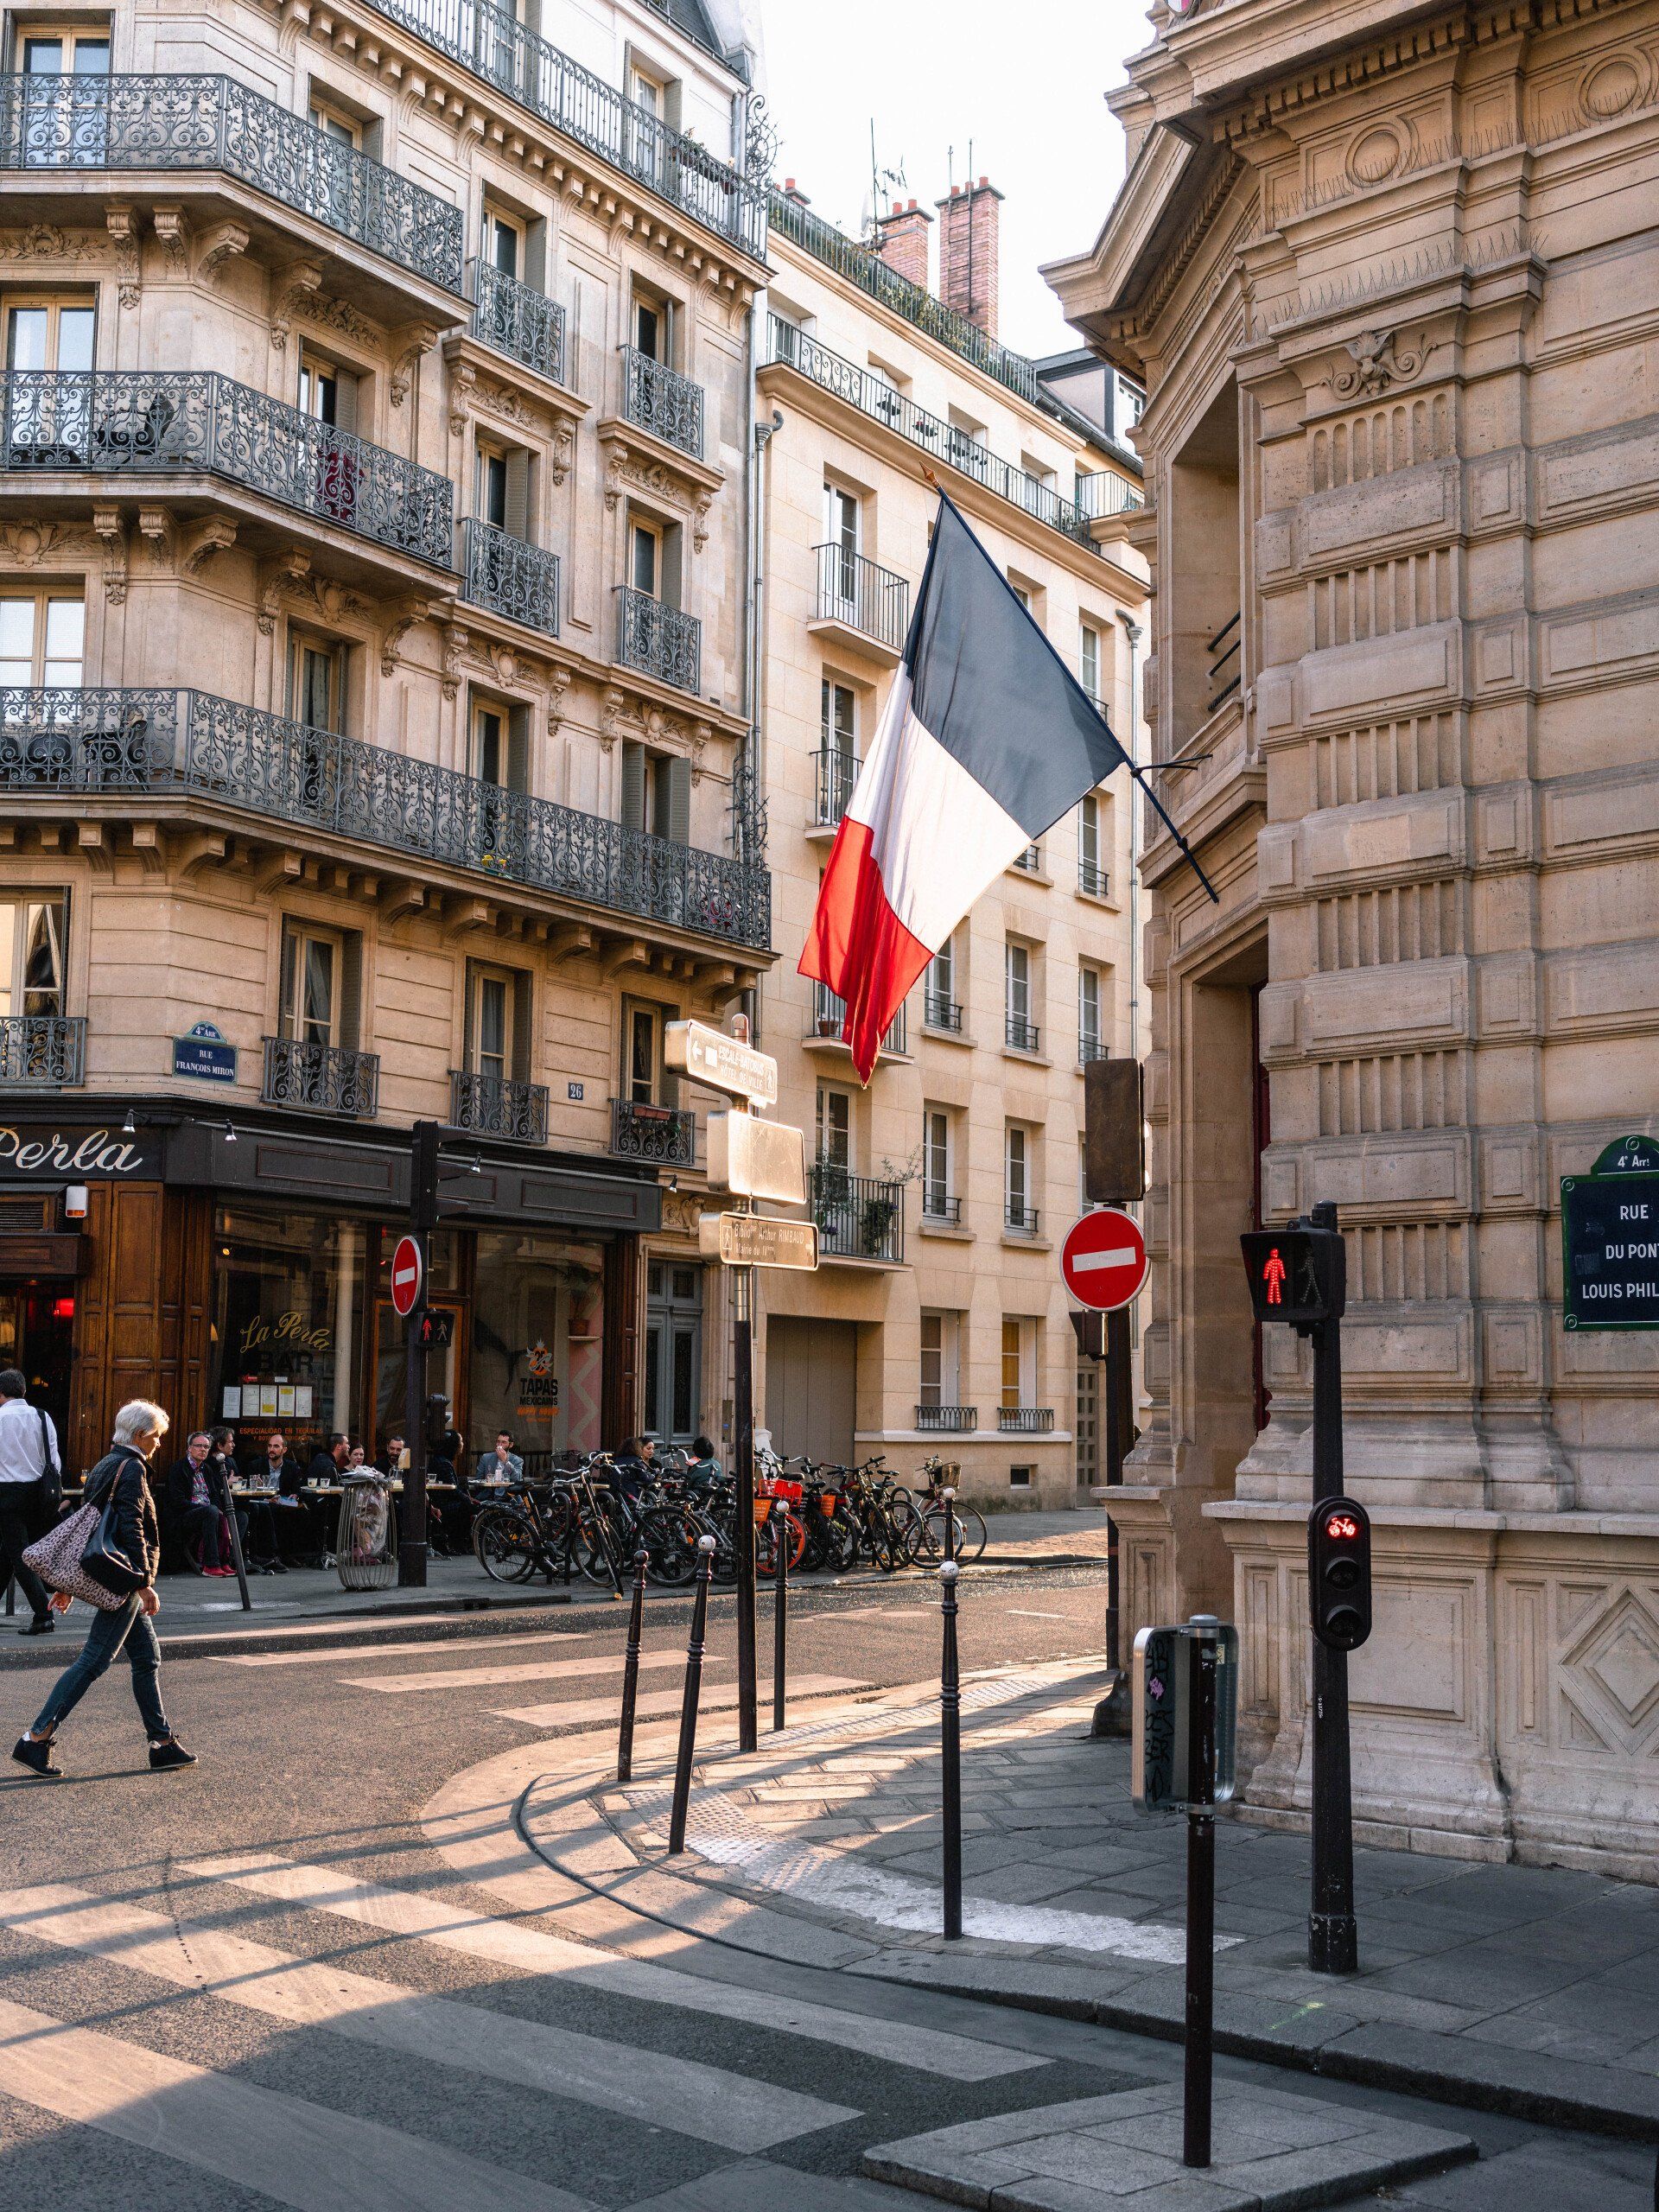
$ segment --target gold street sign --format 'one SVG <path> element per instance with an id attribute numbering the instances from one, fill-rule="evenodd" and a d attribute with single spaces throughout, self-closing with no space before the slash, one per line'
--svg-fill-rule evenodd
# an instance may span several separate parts
<path id="1" fill-rule="evenodd" d="M 730 1190 L 734 1195 L 800 1205 L 805 1202 L 804 1133 L 798 1128 L 769 1122 L 745 1110 L 708 1115 L 708 1179 L 712 1188 Z"/>
<path id="2" fill-rule="evenodd" d="M 726 1265 L 768 1267 L 807 1271 L 816 1270 L 818 1264 L 818 1233 L 815 1224 L 728 1212 L 718 1215 L 704 1214 L 700 1218 L 700 1248 L 703 1257 L 717 1257 Z"/>
<path id="3" fill-rule="evenodd" d="M 776 1059 L 695 1020 L 668 1023 L 664 1037 L 664 1056 L 668 1067 L 720 1090 L 763 1106 L 776 1104 L 778 1095 L 778 1064 Z"/>

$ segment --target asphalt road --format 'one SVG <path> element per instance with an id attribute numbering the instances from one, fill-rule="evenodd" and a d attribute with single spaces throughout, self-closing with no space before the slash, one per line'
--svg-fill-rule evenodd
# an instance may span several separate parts
<path id="1" fill-rule="evenodd" d="M 202 1764 L 182 1775 L 151 1776 L 123 1669 L 98 1686 L 61 1743 L 67 1780 L 0 1786 L 0 2204 L 43 2212 L 580 2212 L 588 2206 L 667 2212 L 868 2212 L 926 2202 L 854 2178 L 862 2147 L 924 2128 L 1167 2077 L 1179 2054 L 1093 2027 L 849 1980 L 700 1946 L 669 1959 L 679 1980 L 644 1996 L 544 1968 L 530 1922 L 457 1883 L 421 1830 L 421 1808 L 450 1777 L 506 1748 L 543 1737 L 556 1771 L 563 1738 L 613 1725 L 624 1630 L 623 1609 L 599 1602 L 448 1643 L 383 1635 L 372 1648 L 189 1661 L 163 1670 L 168 1713 Z M 1477 2137 L 1484 2163 L 1389 2200 L 1444 2212 L 1651 2212 L 1652 2152 L 1230 2064 L 1225 2073 L 1413 2115 Z M 938 1611 L 925 1583 L 795 1593 L 790 1648 L 794 1679 L 878 1686 L 928 1680 L 938 1667 Z M 961 1632 L 966 1669 L 1098 1650 L 1105 1595 L 1100 1572 L 1053 1570 L 982 1580 L 964 1586 Z M 308 1870 L 300 1904 L 201 1870 L 203 1861 L 258 1850 Z M 675 1690 L 688 1607 L 676 1600 L 650 1609 L 642 1693 Z M 381 1910 L 410 1934 L 345 1918 L 326 1901 L 343 1875 L 391 1894 Z M 715 1702 L 735 1678 L 733 1609 L 715 1601 L 706 1680 Z M 490 1918 L 495 1956 L 443 1942 L 433 1904 Z M 49 1672 L 0 1672 L 14 1734 L 46 1694 Z M 503 1717 L 553 1706 L 556 1724 Z M 796 2007 L 787 2032 L 769 2014 L 785 1998 Z M 801 2004 L 824 2008 L 806 2033 Z"/>

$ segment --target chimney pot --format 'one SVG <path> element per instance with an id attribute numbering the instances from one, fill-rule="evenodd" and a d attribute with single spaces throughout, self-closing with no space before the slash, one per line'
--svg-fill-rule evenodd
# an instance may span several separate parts
<path id="1" fill-rule="evenodd" d="M 996 335 L 998 315 L 1001 194 L 982 175 L 977 181 L 951 185 L 947 197 L 937 202 L 941 211 L 939 295 L 943 301 L 989 336 Z"/>
<path id="2" fill-rule="evenodd" d="M 902 277 L 925 289 L 929 289 L 930 230 L 934 217 L 912 199 L 877 219 L 879 258 Z"/>

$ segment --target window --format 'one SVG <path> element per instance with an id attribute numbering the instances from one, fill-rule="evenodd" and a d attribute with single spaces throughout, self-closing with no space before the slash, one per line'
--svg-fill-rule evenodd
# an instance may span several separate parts
<path id="1" fill-rule="evenodd" d="M 1109 879 L 1103 860 L 1103 817 L 1105 810 L 1099 796 L 1089 794 L 1080 802 L 1079 817 L 1078 887 L 1087 895 L 1104 897 L 1109 893 Z"/>
<path id="2" fill-rule="evenodd" d="M 926 1027 L 960 1032 L 962 1014 L 957 996 L 954 938 L 950 938 L 942 945 L 929 963 L 924 978 L 924 1019 Z"/>
<path id="3" fill-rule="evenodd" d="M 1103 1041 L 1103 978 L 1100 969 L 1084 963 L 1078 969 L 1078 1058 L 1081 1065 L 1103 1057 L 1106 1048 Z"/>
<path id="4" fill-rule="evenodd" d="M 690 761 L 684 756 L 653 753 L 638 741 L 625 741 L 622 749 L 622 824 L 681 845 L 690 842 Z"/>
<path id="5" fill-rule="evenodd" d="M 674 334 L 672 305 L 665 297 L 636 289 L 632 300 L 631 323 L 632 342 L 636 351 L 652 360 L 667 365 L 671 365 Z"/>
<path id="6" fill-rule="evenodd" d="M 821 682 L 821 745 L 826 753 L 834 753 L 848 764 L 855 764 L 857 747 L 857 700 L 854 689 L 825 676 Z M 846 795 L 850 798 L 850 782 Z"/>
<path id="7" fill-rule="evenodd" d="M 16 34 L 22 73 L 28 75 L 108 75 L 110 68 L 110 35 L 107 25 L 80 29 L 41 25 L 21 27 Z"/>
<path id="8" fill-rule="evenodd" d="M 822 1084 L 817 1090 L 817 1157 L 819 1164 L 847 1171 L 851 1168 L 851 1095 L 846 1090 Z"/>
<path id="9" fill-rule="evenodd" d="M 1035 1052 L 1039 1046 L 1039 1031 L 1031 1020 L 1033 1009 L 1033 959 L 1030 947 L 1010 938 L 1005 944 L 1005 1040 L 1008 1048 Z"/>
<path id="10" fill-rule="evenodd" d="M 924 1408 L 954 1407 L 959 1403 L 959 1366 L 960 1316 L 956 1312 L 925 1311 L 920 1314 L 920 1355 L 918 1384 L 918 1404 Z"/>
<path id="11" fill-rule="evenodd" d="M 659 121 L 667 121 L 667 81 L 634 62 L 630 65 L 628 81 L 628 96 L 635 105 Z"/>
<path id="12" fill-rule="evenodd" d="M 1029 1465 L 1010 1466 L 1009 1476 L 1010 1488 L 1031 1489 L 1033 1485 L 1035 1469 Z"/>
<path id="13" fill-rule="evenodd" d="M 950 1114 L 943 1109 L 927 1108 L 924 1114 L 922 1211 L 925 1217 L 940 1223 L 959 1218 L 959 1205 L 952 1195 L 952 1135 Z"/>
<path id="14" fill-rule="evenodd" d="M 307 348 L 301 354 L 297 401 L 300 410 L 324 424 L 350 432 L 356 429 L 357 378 Z"/>
<path id="15" fill-rule="evenodd" d="M 1041 869 L 1041 850 L 1039 843 L 1033 842 L 1025 848 L 1015 858 L 1012 864 L 1014 868 L 1028 874 L 1039 874 Z"/>
<path id="16" fill-rule="evenodd" d="M 1080 626 L 1079 640 L 1079 676 L 1082 687 L 1097 705 L 1102 704 L 1101 674 L 1101 640 L 1099 632 L 1086 621 Z"/>
<path id="17" fill-rule="evenodd" d="M 289 657 L 289 715 L 310 728 L 334 734 L 344 734 L 346 648 L 340 642 L 290 632 Z"/>
<path id="18" fill-rule="evenodd" d="M 636 518 L 632 522 L 630 532 L 630 582 L 635 590 L 654 597 L 662 596 L 663 550 L 661 533 L 655 525 Z"/>
<path id="19" fill-rule="evenodd" d="M 472 705 L 470 772 L 482 782 L 514 793 L 527 789 L 528 709 L 510 708 L 494 701 L 474 699 Z"/>
<path id="20" fill-rule="evenodd" d="M 629 1004 L 624 1009 L 624 1096 L 630 1103 L 642 1104 L 667 1104 L 662 1053 L 664 1009 L 652 1006 Z"/>
<path id="21" fill-rule="evenodd" d="M 503 1084 L 518 1078 L 528 1058 L 528 977 L 516 971 L 474 961 L 467 965 L 467 1071 L 489 1081 Z"/>
<path id="22" fill-rule="evenodd" d="M 1026 586 L 1009 578 L 1010 587 L 1014 596 L 1023 609 L 1028 613 L 1033 611 L 1033 597 L 1031 590 Z"/>
<path id="23" fill-rule="evenodd" d="M 1035 1402 L 1035 1320 L 1031 1317 L 1003 1316 L 1001 1326 L 1000 1407 L 1006 1413 Z"/>
<path id="24" fill-rule="evenodd" d="M 6 306 L 6 365 L 11 371 L 86 372 L 94 367 L 96 306 L 83 297 L 41 297 L 11 295 Z"/>
<path id="25" fill-rule="evenodd" d="M 524 448 L 508 449 L 480 442 L 478 447 L 474 499 L 478 518 L 524 543 L 531 539 L 530 511 L 531 456 Z"/>
<path id="26" fill-rule="evenodd" d="M 49 589 L 29 591 L 0 590 L 0 685 L 15 688 L 79 686 L 82 678 L 85 618 L 83 598 Z"/>
<path id="27" fill-rule="evenodd" d="M 482 257 L 487 265 L 512 278 L 521 279 L 524 273 L 524 232 L 522 225 L 515 219 L 487 206 L 483 216 Z"/>
<path id="28" fill-rule="evenodd" d="M 61 895 L 0 899 L 0 1015 L 58 1016 L 64 1013 L 64 953 L 67 938 L 67 896 Z"/>
<path id="29" fill-rule="evenodd" d="M 823 488 L 825 541 L 836 546 L 848 556 L 856 556 L 861 544 L 861 509 L 858 499 L 853 493 L 827 482 Z"/>
<path id="30" fill-rule="evenodd" d="M 283 1039 L 327 1047 L 346 1041 L 342 1036 L 344 946 L 341 933 L 302 923 L 289 923 L 283 934 L 279 1030 Z"/>
<path id="31" fill-rule="evenodd" d="M 1037 1217 L 1030 1205 L 1032 1185 L 1032 1145 L 1029 1131 L 1022 1125 L 1009 1122 L 1005 1128 L 1005 1222 L 1008 1228 L 1020 1233 L 1033 1233 Z"/>
<path id="32" fill-rule="evenodd" d="M 313 126 L 335 143 L 359 150 L 363 150 L 364 133 L 362 125 L 357 119 L 314 93 L 308 109 L 309 119 Z"/>

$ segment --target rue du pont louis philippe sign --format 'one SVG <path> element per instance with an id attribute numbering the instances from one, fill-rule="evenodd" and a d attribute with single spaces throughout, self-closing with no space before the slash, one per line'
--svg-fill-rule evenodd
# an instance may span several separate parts
<path id="1" fill-rule="evenodd" d="M 1659 1141 L 1633 1135 L 1605 1147 L 1587 1176 L 1563 1178 L 1561 1185 L 1564 1262 L 1564 1327 L 1570 1332 L 1659 1329 Z"/>

